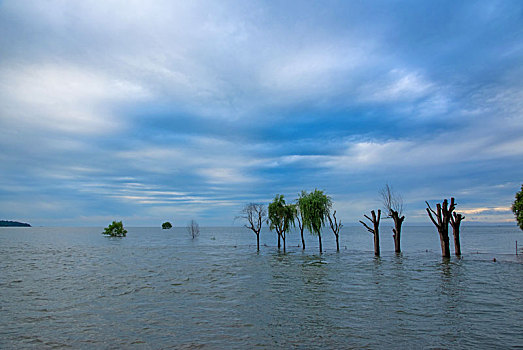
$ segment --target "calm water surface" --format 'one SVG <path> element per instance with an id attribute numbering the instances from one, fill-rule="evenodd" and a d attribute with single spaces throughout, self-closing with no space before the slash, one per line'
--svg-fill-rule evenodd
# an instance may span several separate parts
<path id="1" fill-rule="evenodd" d="M 523 234 L 514 227 L 464 227 L 462 235 L 463 258 L 445 261 L 440 257 L 438 236 L 433 227 L 406 227 L 403 236 L 403 255 L 395 256 L 389 228 L 382 227 L 382 258 L 374 258 L 371 235 L 358 227 L 344 227 L 341 238 L 342 251 L 336 254 L 333 233 L 324 232 L 325 255 L 317 255 L 317 239 L 307 235 L 307 249 L 304 253 L 298 246 L 298 234 L 291 235 L 287 254 L 280 254 L 275 247 L 275 235 L 263 230 L 261 253 L 256 253 L 255 236 L 243 228 L 203 228 L 201 236 L 193 241 L 184 229 L 129 228 L 128 237 L 121 239 L 101 236 L 102 228 L 0 228 L 0 348 L 128 348 L 151 349 L 168 348 L 249 349 L 300 348 L 304 349 L 377 348 L 523 348 L 523 256 L 515 256 L 515 240 L 519 239 L 523 248 Z"/>

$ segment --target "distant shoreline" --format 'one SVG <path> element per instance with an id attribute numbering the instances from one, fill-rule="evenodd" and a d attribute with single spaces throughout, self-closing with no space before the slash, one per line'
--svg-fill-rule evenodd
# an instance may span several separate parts
<path id="1" fill-rule="evenodd" d="M 0 220 L 0 227 L 31 227 L 31 225 L 27 223 L 18 222 L 16 221 L 12 221 Z"/>

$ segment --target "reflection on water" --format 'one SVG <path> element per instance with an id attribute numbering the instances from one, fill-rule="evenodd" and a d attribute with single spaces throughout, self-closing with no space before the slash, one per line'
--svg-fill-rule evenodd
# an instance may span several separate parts
<path id="1" fill-rule="evenodd" d="M 436 251 L 423 248 L 432 244 L 433 232 L 428 228 L 415 230 L 416 237 L 427 237 L 425 242 L 406 244 L 402 255 L 384 248 L 381 257 L 373 257 L 372 241 L 365 232 L 344 238 L 352 249 L 336 253 L 325 239 L 326 254 L 318 255 L 313 247 L 304 252 L 296 247 L 284 255 L 268 243 L 275 243 L 274 236 L 266 236 L 261 252 L 257 254 L 252 236 L 239 229 L 203 229 L 200 237 L 194 241 L 185 236 L 184 230 L 130 229 L 126 239 L 112 239 L 102 236 L 99 229 L 29 229 L 0 231 L 0 348 L 68 347 L 79 348 L 170 348 L 278 348 L 474 348 L 511 347 L 523 344 L 520 313 L 523 265 L 516 257 L 499 253 L 504 246 L 493 247 L 499 262 L 493 262 L 491 255 L 465 254 L 464 259 L 442 259 Z M 371 249 L 356 250 L 349 238 L 355 241 L 368 239 Z M 498 241 L 503 244 L 511 239 L 500 234 Z"/>

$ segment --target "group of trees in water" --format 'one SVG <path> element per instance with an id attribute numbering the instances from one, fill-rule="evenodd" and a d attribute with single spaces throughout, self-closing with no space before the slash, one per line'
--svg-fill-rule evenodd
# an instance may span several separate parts
<path id="1" fill-rule="evenodd" d="M 244 206 L 239 217 L 246 221 L 245 227 L 249 229 L 256 235 L 258 252 L 260 248 L 259 238 L 262 227 L 265 223 L 269 224 L 269 229 L 277 233 L 278 249 L 286 250 L 286 240 L 288 232 L 297 224 L 300 232 L 302 249 L 306 248 L 304 236 L 305 227 L 313 235 L 318 237 L 320 254 L 322 251 L 322 229 L 328 224 L 336 239 L 336 248 L 339 252 L 339 235 L 343 224 L 336 216 L 336 210 L 332 211 L 332 199 L 322 191 L 316 189 L 309 193 L 302 191 L 298 199 L 291 203 L 286 202 L 284 195 L 278 194 L 268 206 L 258 203 L 250 203 Z M 437 203 L 434 210 L 426 200 L 428 216 L 438 231 L 443 257 L 450 257 L 449 224 L 452 228 L 455 255 L 461 256 L 460 235 L 460 225 L 466 216 L 455 212 L 456 206 L 455 198 L 451 197 L 450 204 L 446 198 L 442 203 Z M 405 217 L 403 213 L 404 204 L 401 195 L 395 193 L 388 184 L 379 191 L 386 217 L 394 221 L 393 234 L 395 253 L 401 253 L 401 230 Z M 370 215 L 363 215 L 369 222 L 359 221 L 374 237 L 374 252 L 376 256 L 380 256 L 379 226 L 383 211 L 379 210 L 371 210 Z M 519 227 L 523 230 L 523 184 L 512 206 Z M 127 233 L 123 226 L 122 221 L 113 221 L 109 226 L 105 228 L 103 234 L 114 237 L 124 237 Z M 187 226 L 187 230 L 193 239 L 199 236 L 200 229 L 198 224 L 194 219 Z M 169 222 L 164 222 L 161 229 L 170 229 L 173 225 Z"/>
<path id="2" fill-rule="evenodd" d="M 305 227 L 314 236 L 318 237 L 320 254 L 322 251 L 322 230 L 328 224 L 336 239 L 336 248 L 339 252 L 339 236 L 340 230 L 343 226 L 341 220 L 336 217 L 336 210 L 332 210 L 332 199 L 322 191 L 316 189 L 309 193 L 302 191 L 298 199 L 291 203 L 286 202 L 284 195 L 278 194 L 268 206 L 258 203 L 249 203 L 243 208 L 240 217 L 246 221 L 245 227 L 249 229 L 256 235 L 257 243 L 257 248 L 259 252 L 259 236 L 264 223 L 268 224 L 270 230 L 277 233 L 278 249 L 283 248 L 286 252 L 286 240 L 288 232 L 297 224 L 301 235 L 302 249 L 306 247 L 303 235 Z M 460 231 L 460 224 L 466 217 L 455 212 L 456 203 L 452 197 L 449 205 L 447 198 L 441 204 L 437 203 L 435 211 L 426 201 L 428 216 L 436 227 L 439 234 L 443 257 L 450 257 L 449 240 L 449 225 L 452 225 L 454 240 L 455 254 L 459 256 L 461 252 L 459 235 Z M 401 252 L 401 235 L 402 225 L 405 219 L 403 212 L 404 205 L 402 197 L 393 191 L 394 190 L 387 184 L 380 192 L 386 217 L 392 219 L 394 223 L 393 232 L 394 245 L 396 254 Z M 379 227 L 383 212 L 379 209 L 376 211 L 371 209 L 370 216 L 363 215 L 369 222 L 359 221 L 373 236 L 374 240 L 374 252 L 376 256 L 380 255 Z"/>
<path id="3" fill-rule="evenodd" d="M 278 194 L 268 206 L 258 203 L 249 203 L 243 209 L 240 217 L 246 221 L 245 227 L 253 231 L 257 239 L 257 248 L 259 251 L 259 237 L 261 229 L 264 223 L 267 222 L 270 230 L 277 232 L 278 246 L 279 250 L 283 246 L 283 251 L 286 252 L 286 243 L 287 233 L 298 223 L 301 235 L 302 244 L 302 248 L 305 249 L 305 241 L 303 235 L 304 229 L 307 228 L 310 233 L 318 237 L 320 253 L 322 250 L 321 231 L 327 220 L 331 223 L 331 227 L 336 237 L 337 247 L 339 251 L 339 231 L 342 226 L 341 222 L 336 219 L 335 212 L 331 214 L 332 203 L 331 198 L 319 190 L 315 190 L 309 193 L 303 191 L 295 203 L 287 203 L 283 195 Z"/>

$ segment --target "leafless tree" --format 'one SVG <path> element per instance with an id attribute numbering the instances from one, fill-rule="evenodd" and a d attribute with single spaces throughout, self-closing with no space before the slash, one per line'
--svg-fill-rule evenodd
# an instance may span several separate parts
<path id="1" fill-rule="evenodd" d="M 392 187 L 387 184 L 380 190 L 380 194 L 384 207 L 386 213 L 387 211 L 387 218 L 392 218 L 394 222 L 393 235 L 394 242 L 395 246 L 395 252 L 400 254 L 401 250 L 400 244 L 402 224 L 406 216 L 402 216 L 403 211 L 404 207 L 403 200 L 401 196 L 393 191 Z"/>
<path id="2" fill-rule="evenodd" d="M 378 210 L 378 214 L 377 217 L 374 210 L 371 211 L 372 218 L 366 215 L 363 216 L 373 223 L 373 228 L 369 227 L 366 223 L 360 220 L 359 222 L 371 233 L 373 234 L 374 238 L 374 251 L 376 256 L 380 256 L 379 234 L 379 225 L 381 214 L 381 210 Z"/>
<path id="3" fill-rule="evenodd" d="M 257 249 L 259 252 L 259 236 L 263 223 L 266 219 L 267 215 L 267 211 L 266 207 L 262 204 L 256 203 L 249 203 L 242 209 L 241 214 L 238 218 L 240 218 L 247 221 L 247 224 L 243 225 L 247 228 L 253 231 L 256 236 L 257 240 Z"/>
<path id="4" fill-rule="evenodd" d="M 456 214 L 458 213 L 454 212 L 451 217 L 450 222 L 453 229 L 454 243 L 455 254 L 456 256 L 460 256 L 461 254 L 460 241 L 460 227 L 461 221 L 465 219 L 465 216 L 461 214 Z"/>
<path id="5" fill-rule="evenodd" d="M 339 222 L 336 217 L 336 211 L 334 211 L 332 215 L 329 212 L 328 217 L 328 218 L 331 229 L 333 232 L 336 238 L 336 244 L 337 250 L 339 253 L 339 234 L 340 230 L 343 226 L 340 219 Z"/>
<path id="6" fill-rule="evenodd" d="M 432 209 L 427 201 L 426 202 L 427 207 L 426 210 L 431 220 L 436 227 L 438 231 L 440 237 L 440 241 L 442 252 L 442 257 L 450 257 L 449 239 L 448 230 L 448 226 L 452 217 L 452 214 L 455 208 L 455 199 L 451 197 L 450 206 L 446 198 L 442 204 L 437 203 L 436 207 L 436 211 Z"/>
<path id="7" fill-rule="evenodd" d="M 200 232 L 199 224 L 194 220 L 191 220 L 187 226 L 187 230 L 188 232 L 191 236 L 194 239 L 199 236 Z"/>

